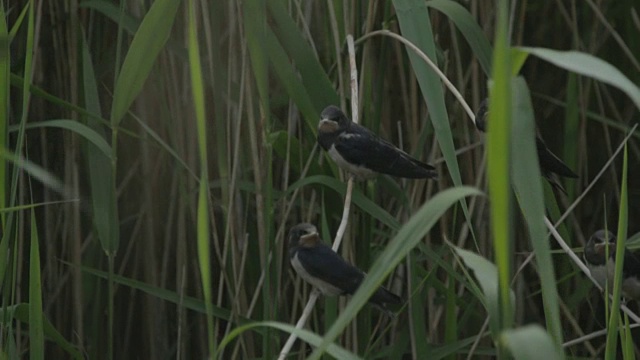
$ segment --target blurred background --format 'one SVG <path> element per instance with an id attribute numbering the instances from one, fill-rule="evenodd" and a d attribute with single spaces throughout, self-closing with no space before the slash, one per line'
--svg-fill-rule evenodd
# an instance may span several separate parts
<path id="1" fill-rule="evenodd" d="M 459 172 L 461 183 L 486 190 L 484 139 L 458 101 L 444 90 L 451 142 L 457 151 L 458 170 L 446 167 L 426 100 L 404 45 L 386 36 L 374 36 L 358 41 L 364 35 L 383 28 L 402 35 L 398 13 L 433 32 L 419 34 L 425 43 L 434 42 L 437 63 L 474 111 L 487 93 L 487 76 L 478 51 L 493 41 L 496 14 L 494 1 L 205 1 L 12 0 L 2 2 L 3 20 L 0 64 L 3 68 L 2 138 L 7 165 L 1 175 L 3 211 L 1 299 L 4 317 L 0 334 L 2 357 L 23 357 L 34 350 L 19 304 L 33 303 L 34 241 L 39 247 L 42 314 L 63 340 L 56 340 L 46 328 L 46 357 L 63 358 L 80 354 L 87 358 L 203 358 L 209 355 L 203 286 L 198 254 L 200 180 L 207 184 L 205 226 L 209 231 L 210 277 L 214 342 L 248 320 L 273 320 L 294 325 L 311 291 L 290 268 L 285 239 L 290 226 L 306 221 L 316 224 L 327 244 L 334 238 L 343 210 L 344 177 L 314 141 L 320 110 L 332 103 L 351 113 L 346 34 L 355 36 L 360 89 L 360 123 L 420 159 L 438 167 L 439 181 L 410 181 L 387 177 L 356 184 L 351 216 L 340 254 L 365 271 L 404 222 L 436 193 L 455 186 L 452 173 Z M 485 357 L 496 355 L 491 337 L 480 335 L 487 314 L 444 240 L 493 258 L 487 197 L 468 198 L 469 224 L 459 204 L 450 209 L 385 284 L 409 302 L 394 320 L 367 305 L 338 340 L 344 347 L 365 358 L 377 359 Z M 583 244 L 597 228 L 617 228 L 622 156 L 617 156 L 589 191 L 585 191 L 638 120 L 638 109 L 622 91 L 529 57 L 520 71 L 531 91 L 537 126 L 548 147 L 580 176 L 563 182 L 567 196 L 545 185 L 545 203 L 551 218 L 557 220 L 577 198 L 582 197 L 558 229 L 580 257 Z M 636 84 L 640 83 L 640 6 L 633 0 L 514 1 L 510 15 L 511 45 L 587 52 L 610 63 Z M 602 296 L 560 249 L 553 253 L 564 339 L 570 340 L 606 327 Z M 233 339 L 218 357 L 226 359 L 275 358 L 288 334 L 267 328 L 254 328 Z M 514 279 L 517 324 L 545 323 L 536 266 L 529 263 Z M 629 237 L 640 231 L 640 131 L 629 138 Z M 321 297 L 306 328 L 322 335 L 348 301 Z M 517 214 L 513 240 L 515 270 L 532 253 L 525 225 Z M 196 29 L 202 90 L 195 97 L 190 72 L 196 67 L 188 52 L 190 23 Z M 603 336 L 565 348 L 566 354 L 586 358 L 602 356 Z M 311 347 L 298 341 L 290 358 L 304 358 Z M 205 123 L 197 121 L 197 96 L 202 96 Z M 201 135 L 206 137 L 206 159 L 200 154 Z M 190 3 L 194 5 L 195 25 L 187 16 Z M 468 32 L 477 37 L 469 39 L 461 29 L 467 19 Z M 203 178 L 203 161 L 209 175 Z"/>

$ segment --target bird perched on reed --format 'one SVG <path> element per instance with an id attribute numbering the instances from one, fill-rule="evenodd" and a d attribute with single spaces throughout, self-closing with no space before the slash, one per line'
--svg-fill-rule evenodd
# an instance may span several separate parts
<path id="1" fill-rule="evenodd" d="M 578 176 L 561 160 L 549 150 L 545 143 L 539 135 L 536 135 L 536 148 L 541 172 L 543 177 L 548 180 L 551 185 L 561 191 L 566 195 L 566 191 L 556 177 L 556 175 L 568 178 L 577 178 Z M 476 128 L 482 132 L 486 132 L 489 111 L 488 98 L 485 98 L 481 103 L 476 115 Z"/>
<path id="2" fill-rule="evenodd" d="M 329 296 L 348 295 L 354 294 L 364 279 L 365 273 L 347 262 L 343 258 L 322 242 L 315 226 L 308 223 L 301 223 L 291 228 L 288 237 L 289 255 L 290 261 L 297 274 L 307 282 L 318 289 L 325 295 Z M 389 313 L 387 304 L 401 304 L 401 298 L 383 287 L 379 287 L 368 301 Z"/>
<path id="3" fill-rule="evenodd" d="M 590 238 L 585 246 L 584 253 L 584 259 L 589 269 L 592 276 L 604 290 L 608 285 L 609 291 L 613 291 L 613 284 L 615 272 L 615 267 L 616 237 L 609 231 L 597 230 Z M 624 297 L 636 300 L 640 299 L 640 259 L 629 250 L 625 248 L 622 276 L 622 292 Z"/>
<path id="4" fill-rule="evenodd" d="M 336 106 L 329 106 L 322 111 L 318 129 L 317 141 L 339 167 L 354 175 L 359 180 L 370 179 L 380 174 L 385 174 L 398 177 L 417 179 L 427 178 L 434 179 L 438 176 L 435 168 L 414 158 L 390 143 L 382 139 L 368 129 L 353 122 Z"/>

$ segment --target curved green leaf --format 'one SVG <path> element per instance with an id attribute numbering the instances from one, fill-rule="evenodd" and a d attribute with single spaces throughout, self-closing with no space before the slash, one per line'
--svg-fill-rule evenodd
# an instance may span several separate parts
<path id="1" fill-rule="evenodd" d="M 124 61 L 116 82 L 113 95 L 113 102 L 111 110 L 111 124 L 118 125 L 141 90 L 152 68 L 159 53 L 167 42 L 180 0 L 156 0 L 152 4 L 136 33 Z"/>
<path id="2" fill-rule="evenodd" d="M 69 130 L 83 137 L 103 153 L 107 158 L 111 159 L 112 152 L 111 151 L 111 147 L 101 135 L 89 127 L 77 121 L 66 119 L 58 119 L 54 120 L 49 120 L 40 122 L 30 123 L 26 124 L 26 129 L 41 128 L 49 127 Z"/>
<path id="3" fill-rule="evenodd" d="M 530 325 L 515 329 L 506 330 L 501 334 L 500 339 L 506 346 L 515 360 L 536 360 L 540 359 L 551 360 L 560 360 L 564 358 L 558 351 L 551 337 L 539 325 Z"/>
<path id="4" fill-rule="evenodd" d="M 473 270 L 474 275 L 481 288 L 485 299 L 481 299 L 486 308 L 489 316 L 491 330 L 495 332 L 499 329 L 499 320 L 500 316 L 499 305 L 499 297 L 498 270 L 496 266 L 488 260 L 477 254 L 461 248 L 454 247 L 455 253 L 462 259 L 466 266 Z"/>
<path id="5" fill-rule="evenodd" d="M 640 109 L 640 89 L 619 70 L 607 62 L 592 55 L 576 51 L 559 51 L 545 48 L 523 47 L 519 47 L 520 50 L 531 54 L 565 69 L 580 74 L 585 75 L 613 86 L 625 92 L 632 100 L 638 109 Z"/>

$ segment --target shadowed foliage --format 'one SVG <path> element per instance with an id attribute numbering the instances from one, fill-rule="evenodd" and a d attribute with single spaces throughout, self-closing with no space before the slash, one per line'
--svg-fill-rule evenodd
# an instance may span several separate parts
<path id="1" fill-rule="evenodd" d="M 640 118 L 640 7 L 635 0 L 502 1 L 454 0 L 332 1 L 87 0 L 75 1 L 12 0 L 0 2 L 0 155 L 5 161 L 0 169 L 0 357 L 148 359 L 216 357 L 222 359 L 276 358 L 291 331 L 300 336 L 288 359 L 318 358 L 321 349 L 338 358 L 397 359 L 528 357 L 532 348 L 547 357 L 632 358 L 639 334 L 634 329 L 582 337 L 634 319 L 610 315 L 618 302 L 607 301 L 552 237 L 543 219 L 545 214 L 578 258 L 591 234 L 602 228 L 627 237 L 626 247 L 638 249 L 640 205 L 640 131 L 629 134 Z M 352 114 L 346 34 L 355 37 L 359 87 L 359 123 L 422 162 L 435 165 L 438 181 L 403 179 L 385 176 L 355 183 L 350 217 L 340 254 L 368 274 L 359 291 L 349 297 L 320 297 L 303 332 L 293 329 L 312 290 L 290 266 L 286 237 L 292 225 L 310 221 L 329 245 L 340 225 L 347 178 L 315 140 L 321 111 L 330 104 Z M 536 156 L 536 134 L 579 178 L 558 180 L 567 193 L 559 192 L 542 179 Z M 404 300 L 392 318 L 365 302 L 380 284 Z M 477 130 L 471 116 L 487 96 L 492 104 L 486 134 Z M 470 114 L 421 56 L 429 56 L 468 104 Z M 413 43 L 421 54 L 385 33 L 386 29 Z M 626 306 L 638 313 L 638 304 L 632 301 Z"/>

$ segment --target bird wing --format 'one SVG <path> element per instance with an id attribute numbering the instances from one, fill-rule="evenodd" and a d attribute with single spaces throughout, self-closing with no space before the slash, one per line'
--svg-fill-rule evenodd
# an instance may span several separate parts
<path id="1" fill-rule="evenodd" d="M 403 177 L 414 177 L 418 174 L 422 173 L 424 174 L 432 172 L 434 177 L 436 175 L 434 167 L 411 157 L 410 155 L 384 140 L 379 137 L 367 129 L 356 124 L 352 124 L 349 130 L 342 133 L 338 136 L 334 146 L 344 159 L 351 163 L 361 166 L 364 166 L 376 172 L 390 174 Z"/>
<path id="2" fill-rule="evenodd" d="M 364 277 L 364 273 L 344 260 L 329 247 L 323 244 L 320 244 L 312 248 L 301 247 L 298 251 L 297 255 L 300 262 L 308 273 L 312 276 L 341 289 L 346 293 L 353 294 L 358 288 Z"/>
<path id="3" fill-rule="evenodd" d="M 579 176 L 573 172 L 566 164 L 550 151 L 542 139 L 536 136 L 536 144 L 539 161 L 542 172 L 552 172 L 564 177 L 572 178 L 576 178 Z"/>

